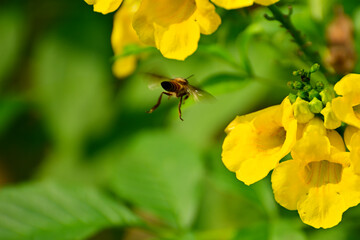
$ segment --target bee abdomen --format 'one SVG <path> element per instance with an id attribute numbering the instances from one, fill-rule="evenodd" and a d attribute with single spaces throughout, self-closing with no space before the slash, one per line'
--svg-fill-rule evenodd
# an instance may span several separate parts
<path id="1" fill-rule="evenodd" d="M 163 89 L 169 92 L 177 92 L 181 89 L 181 85 L 180 84 L 169 81 L 165 81 L 161 82 L 161 85 Z"/>

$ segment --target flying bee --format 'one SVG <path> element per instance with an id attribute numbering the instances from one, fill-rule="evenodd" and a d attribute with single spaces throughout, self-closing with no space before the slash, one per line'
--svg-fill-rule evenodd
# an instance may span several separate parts
<path id="1" fill-rule="evenodd" d="M 181 107 L 183 103 L 191 96 L 193 97 L 195 101 L 199 101 L 205 98 L 215 98 L 211 94 L 205 91 L 193 86 L 189 84 L 188 80 L 192 75 L 186 78 L 179 78 L 181 77 L 171 79 L 166 77 L 154 74 L 149 74 L 153 79 L 157 79 L 161 86 L 165 90 L 160 95 L 157 102 L 147 113 L 151 113 L 158 108 L 161 102 L 162 97 L 164 94 L 170 97 L 172 96 L 178 98 L 179 98 L 178 111 L 180 120 L 184 121 L 182 118 Z M 154 84 L 148 85 L 151 89 L 154 85 Z"/>

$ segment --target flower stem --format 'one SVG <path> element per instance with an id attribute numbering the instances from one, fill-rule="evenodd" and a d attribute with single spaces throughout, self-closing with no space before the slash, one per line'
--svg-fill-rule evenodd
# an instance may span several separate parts
<path id="1" fill-rule="evenodd" d="M 280 22 L 285 29 L 287 29 L 293 38 L 295 43 L 298 45 L 301 50 L 312 63 L 320 63 L 320 69 L 326 76 L 330 75 L 330 73 L 324 66 L 324 64 L 322 64 L 322 60 L 319 55 L 318 52 L 312 49 L 310 43 L 306 41 L 304 35 L 302 35 L 300 31 L 296 29 L 291 20 L 290 17 L 292 13 L 292 9 L 293 8 L 289 7 L 289 14 L 283 14 L 277 6 L 273 4 L 273 5 L 268 6 L 268 9 L 272 12 L 273 16 L 271 17 L 267 15 L 264 16 L 269 20 L 275 20 Z"/>

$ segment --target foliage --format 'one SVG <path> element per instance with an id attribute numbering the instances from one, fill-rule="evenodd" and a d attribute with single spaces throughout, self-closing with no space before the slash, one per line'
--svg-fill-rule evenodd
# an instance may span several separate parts
<path id="1" fill-rule="evenodd" d="M 265 19 L 264 14 L 270 12 L 265 6 L 231 10 L 216 9 L 223 22 L 214 34 L 201 37 L 197 51 L 184 61 L 165 59 L 156 48 L 128 45 L 122 54 L 114 56 L 111 49 L 110 39 L 113 16 L 96 13 L 83 1 L 64 0 L 60 1 L 33 0 L 30 4 L 17 0 L 0 2 L 0 90 L 0 214 L 0 239 L 212 239 L 217 240 L 260 239 L 354 239 L 358 234 L 359 206 L 345 213 L 341 224 L 329 230 L 316 230 L 302 223 L 295 212 L 286 211 L 274 201 L 269 178 L 247 187 L 227 170 L 221 161 L 221 145 L 225 136 L 224 129 L 234 117 L 279 103 L 289 92 L 286 82 L 297 80 L 291 73 L 300 68 L 308 69 L 313 64 L 298 53 L 299 47 L 291 41 L 291 37 L 279 23 Z M 333 18 L 333 6 L 340 3 L 354 22 L 356 51 L 360 51 L 360 4 L 351 0 L 321 0 L 297 1 L 287 0 L 277 4 L 284 13 L 290 3 L 293 7 L 292 22 L 305 36 L 323 58 L 326 54 L 325 28 Z M 157 73 L 172 77 L 185 77 L 195 74 L 189 81 L 214 95 L 217 100 L 195 104 L 190 98 L 182 108 L 184 123 L 178 119 L 176 99 L 163 99 L 162 105 L 152 114 L 145 114 L 156 102 L 161 90 L 150 91 L 142 74 L 149 72 Z M 125 79 L 116 79 L 111 73 L 111 65 L 116 59 L 139 54 L 137 71 Z M 360 65 L 357 60 L 353 72 L 360 72 Z M 321 73 L 312 75 L 316 79 L 325 79 Z"/>

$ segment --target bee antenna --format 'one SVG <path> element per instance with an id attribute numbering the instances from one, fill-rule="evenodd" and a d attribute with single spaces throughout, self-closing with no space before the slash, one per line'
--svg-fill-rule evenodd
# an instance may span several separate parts
<path id="1" fill-rule="evenodd" d="M 194 76 L 194 74 L 191 75 L 184 79 L 188 79 Z"/>

